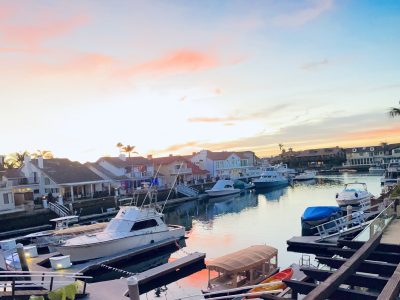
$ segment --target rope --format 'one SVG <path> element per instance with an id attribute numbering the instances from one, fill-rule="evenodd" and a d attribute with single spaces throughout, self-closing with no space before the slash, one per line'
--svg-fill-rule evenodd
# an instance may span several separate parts
<path id="1" fill-rule="evenodd" d="M 175 187 L 177 180 L 180 174 L 181 169 L 183 164 L 183 161 L 182 161 L 179 168 L 178 172 L 175 178 L 172 186 L 170 190 L 164 203 L 162 208 L 161 213 L 163 213 L 163 212 L 171 194 L 173 187 Z"/>
<path id="2" fill-rule="evenodd" d="M 138 274 L 139 273 L 134 273 L 120 269 L 113 267 L 103 264 L 99 264 L 101 265 L 99 266 L 109 270 L 124 274 L 125 275 L 130 276 L 134 276 Z"/>
<path id="3" fill-rule="evenodd" d="M 155 179 L 154 181 L 153 179 L 150 185 L 143 201 L 140 208 L 143 208 L 144 206 L 145 201 L 147 198 L 154 184 Z M 160 164 L 154 177 L 152 178 L 156 178 L 158 174 L 161 167 L 161 164 Z M 151 205 L 151 198 L 150 201 L 149 205 Z"/>

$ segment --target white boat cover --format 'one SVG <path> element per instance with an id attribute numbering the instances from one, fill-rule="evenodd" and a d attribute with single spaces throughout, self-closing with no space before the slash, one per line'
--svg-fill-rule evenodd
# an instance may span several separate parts
<path id="1" fill-rule="evenodd" d="M 254 245 L 249 247 L 230 254 L 225 255 L 221 257 L 214 259 L 207 263 L 207 269 L 222 272 L 236 273 L 252 269 L 265 263 L 270 261 L 270 259 L 277 255 L 278 251 L 276 248 L 270 246 L 264 245 Z"/>

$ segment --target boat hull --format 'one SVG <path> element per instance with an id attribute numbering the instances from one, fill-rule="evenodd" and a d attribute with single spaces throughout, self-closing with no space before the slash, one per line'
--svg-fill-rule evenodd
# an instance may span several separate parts
<path id="1" fill-rule="evenodd" d="M 255 181 L 254 184 L 255 188 L 258 189 L 263 189 L 279 187 L 283 187 L 289 185 L 289 183 L 286 179 L 286 181 L 271 181 L 267 182 L 267 181 L 262 182 L 262 181 L 259 182 Z"/>
<path id="2" fill-rule="evenodd" d="M 371 195 L 370 195 L 363 197 L 359 198 L 355 198 L 345 199 L 337 198 L 336 200 L 339 207 L 345 207 L 349 205 L 353 206 L 357 206 L 360 205 L 360 202 L 368 201 L 371 199 Z"/>
<path id="3" fill-rule="evenodd" d="M 184 237 L 185 233 L 184 227 L 179 226 L 175 226 L 166 231 L 131 236 L 94 243 L 79 245 L 64 245 L 56 247 L 57 251 L 64 255 L 69 255 L 72 262 L 77 262 L 86 261 L 118 254 L 130 250 L 166 240 L 174 238 L 177 239 Z"/>
<path id="4" fill-rule="evenodd" d="M 215 191 L 209 190 L 205 191 L 208 195 L 210 197 L 219 197 L 238 194 L 242 191 L 240 189 L 236 189 L 234 190 L 223 190 Z"/>

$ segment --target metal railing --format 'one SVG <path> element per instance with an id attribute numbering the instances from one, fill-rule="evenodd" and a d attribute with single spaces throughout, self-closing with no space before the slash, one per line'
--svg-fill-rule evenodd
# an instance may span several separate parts
<path id="1" fill-rule="evenodd" d="M 65 217 L 71 215 L 71 213 L 69 210 L 69 209 L 62 205 L 57 203 L 49 202 L 48 204 L 48 208 L 59 216 L 61 217 Z"/>
<path id="2" fill-rule="evenodd" d="M 383 202 L 372 206 L 367 204 L 363 201 L 364 202 L 360 202 L 361 208 L 357 211 L 352 213 L 351 216 L 347 216 L 341 217 L 325 223 L 315 226 L 321 239 L 325 239 L 333 235 L 341 234 L 347 231 L 347 230 L 354 229 L 355 226 L 361 226 L 365 224 L 369 218 L 380 213 L 385 207 Z"/>
<path id="3" fill-rule="evenodd" d="M 198 196 L 199 192 L 199 191 L 193 188 L 182 184 L 178 184 L 176 187 L 178 192 L 189 197 L 194 197 Z"/>
<path id="4" fill-rule="evenodd" d="M 85 276 L 81 273 L 64 273 L 52 272 L 30 271 L 0 271 L 0 296 L 10 293 L 13 300 L 17 296 L 19 291 L 24 293 L 26 295 L 27 290 L 32 291 L 32 294 L 40 294 L 44 295 L 53 290 L 70 284 L 79 280 L 83 282 L 82 290 L 77 293 L 85 296 L 86 292 L 87 279 L 92 279 L 93 277 L 89 276 Z"/>
<path id="5" fill-rule="evenodd" d="M 389 205 L 378 214 L 375 219 L 372 220 L 369 225 L 360 232 L 353 240 L 358 241 L 368 241 L 375 233 L 384 231 L 384 230 L 396 216 L 396 201 L 392 201 Z"/>

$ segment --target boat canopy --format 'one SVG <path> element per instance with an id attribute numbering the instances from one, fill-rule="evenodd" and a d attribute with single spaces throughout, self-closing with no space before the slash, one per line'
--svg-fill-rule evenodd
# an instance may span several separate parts
<path id="1" fill-rule="evenodd" d="M 256 245 L 249 247 L 230 254 L 225 255 L 221 257 L 214 259 L 207 264 L 207 269 L 216 271 L 221 272 L 236 273 L 246 271 L 257 267 L 262 264 L 267 263 L 273 258 L 277 256 L 278 250 L 273 247 L 265 245 Z"/>
<path id="2" fill-rule="evenodd" d="M 335 206 L 314 206 L 312 207 L 308 207 L 304 212 L 302 218 L 305 221 L 315 221 L 326 218 L 332 215 L 332 214 L 340 212 L 341 210 L 339 207 Z"/>
<path id="3" fill-rule="evenodd" d="M 218 180 L 212 188 L 211 190 L 220 190 L 226 188 L 227 186 L 232 187 L 233 187 L 234 183 L 232 180 L 226 180 L 220 179 L 222 180 Z"/>

